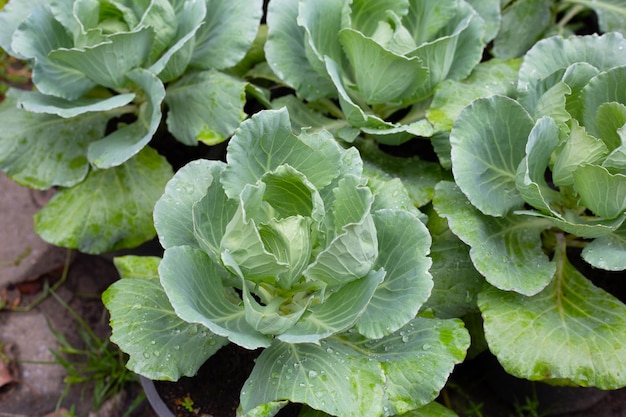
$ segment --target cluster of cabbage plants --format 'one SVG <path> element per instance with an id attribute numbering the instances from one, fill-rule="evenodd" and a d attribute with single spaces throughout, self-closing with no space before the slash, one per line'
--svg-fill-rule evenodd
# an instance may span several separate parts
<path id="1" fill-rule="evenodd" d="M 241 392 L 240 416 L 273 416 L 289 402 L 304 403 L 301 416 L 455 416 L 435 400 L 456 364 L 486 348 L 492 352 L 510 374 L 531 380 L 608 389 L 626 386 L 626 305 L 594 284 L 590 270 L 624 271 L 626 264 L 626 9 L 621 0 L 268 0 L 11 0 L 0 14 L 0 47 L 32 65 L 33 91 L 11 89 L 0 106 L 0 169 L 18 183 L 37 189 L 58 188 L 56 195 L 35 218 L 36 231 L 50 243 L 95 253 L 135 246 L 157 235 L 164 250 L 163 257 L 119 257 L 115 261 L 122 278 L 102 295 L 111 314 L 112 340 L 129 354 L 128 368 L 149 378 L 171 380 L 192 375 L 227 342 L 262 352 Z M 164 131 L 182 146 L 228 142 L 226 161 L 204 159 L 202 154 L 175 172 L 149 142 Z M 415 145 L 435 152 L 400 158 L 388 154 Z M 596 21 L 599 34 L 583 36 L 581 22 Z"/>
<path id="2" fill-rule="evenodd" d="M 8 54 L 31 63 L 34 91 L 13 89 L 8 92 L 0 110 L 0 168 L 17 183 L 36 189 L 61 188 L 52 201 L 35 218 L 36 231 L 49 242 L 91 253 L 99 253 L 137 245 L 155 236 L 150 213 L 173 171 L 167 161 L 147 145 L 162 125 L 182 144 L 217 143 L 229 137 L 244 117 L 245 81 L 224 70 L 234 66 L 243 58 L 255 38 L 262 14 L 262 0 L 202 0 L 180 1 L 158 0 L 133 1 L 67 0 L 11 0 L 0 13 L 0 45 Z"/>

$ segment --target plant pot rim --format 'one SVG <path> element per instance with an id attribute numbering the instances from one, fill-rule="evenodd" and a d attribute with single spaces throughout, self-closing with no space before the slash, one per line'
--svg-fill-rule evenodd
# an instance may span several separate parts
<path id="1" fill-rule="evenodd" d="M 175 416 L 162 399 L 156 388 L 154 381 L 143 376 L 140 376 L 140 381 L 145 393 L 149 403 L 153 409 L 159 417 L 175 417 Z"/>

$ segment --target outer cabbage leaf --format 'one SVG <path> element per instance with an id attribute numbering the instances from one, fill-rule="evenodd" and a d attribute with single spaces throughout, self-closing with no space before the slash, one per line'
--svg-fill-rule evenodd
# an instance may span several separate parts
<path id="1" fill-rule="evenodd" d="M 434 125 L 435 130 L 450 131 L 454 121 L 464 107 L 477 98 L 498 94 L 514 98 L 517 94 L 517 73 L 522 61 L 518 59 L 508 60 L 492 59 L 477 65 L 471 75 L 462 81 L 446 80 L 439 84 L 435 92 L 433 100 L 426 113 L 427 118 Z"/>
<path id="2" fill-rule="evenodd" d="M 60 117 L 68 119 L 79 116 L 86 113 L 110 111 L 128 104 L 137 96 L 134 93 L 122 94 L 104 98 L 94 98 L 86 97 L 73 100 L 68 100 L 58 97 L 47 95 L 34 91 L 11 90 L 18 99 L 18 105 L 29 112 L 36 113 L 54 114 Z"/>
<path id="3" fill-rule="evenodd" d="M 463 359 L 470 340 L 460 321 L 416 318 L 399 331 L 379 340 L 369 341 L 355 334 L 324 340 L 317 344 L 295 344 L 275 343 L 261 354 L 241 393 L 241 406 L 244 413 L 262 404 L 270 403 L 282 399 L 303 403 L 332 415 L 353 416 L 377 416 L 383 414 L 402 414 L 426 405 L 435 398 L 445 382 L 454 365 Z"/>
<path id="4" fill-rule="evenodd" d="M 551 23 L 551 8 L 553 5 L 551 0 L 528 0 L 530 1 L 515 2 L 503 10 L 500 30 L 494 40 L 493 54 L 498 58 L 507 59 L 522 56 L 528 49 L 534 45 Z"/>
<path id="5" fill-rule="evenodd" d="M 475 267 L 486 279 L 489 283 L 498 288 L 526 295 L 532 295 L 542 290 L 553 278 L 556 268 L 555 263 L 551 262 L 542 249 L 541 231 L 551 227 L 552 223 L 542 218 L 512 214 L 502 217 L 493 217 L 484 215 L 470 204 L 455 183 L 442 181 L 437 187 L 433 201 L 435 209 L 439 215 L 447 219 L 451 230 L 464 242 L 471 247 L 470 256 Z"/>
<path id="6" fill-rule="evenodd" d="M 280 165 L 286 164 L 303 173 L 312 184 L 318 189 L 324 188 L 339 172 L 342 151 L 337 142 L 320 138 L 330 134 L 321 131 L 319 135 L 300 135 L 298 139 L 293 140 L 295 136 L 290 127 L 287 109 L 263 112 L 263 116 L 255 115 L 242 123 L 236 134 L 238 140 L 229 142 L 227 158 L 228 165 L 222 177 L 222 183 L 227 194 L 231 197 L 238 195 L 246 184 L 253 184 L 267 172 L 276 168 Z"/>
<path id="7" fill-rule="evenodd" d="M 157 130 L 162 119 L 161 104 L 165 96 L 165 90 L 163 84 L 154 74 L 140 67 L 125 75 L 140 88 L 147 97 L 146 103 L 141 106 L 138 116 L 138 120 L 128 125 L 119 128 L 112 133 L 89 145 L 88 158 L 94 165 L 102 169 L 114 167 L 122 164 L 135 155 L 150 141 Z"/>
<path id="8" fill-rule="evenodd" d="M 618 217 L 626 211 L 626 175 L 622 174 L 611 174 L 607 169 L 600 166 L 590 165 L 581 165 L 574 173 L 574 187 L 580 196 L 581 204 L 587 207 L 595 214 L 600 217 L 608 219 L 613 219 Z"/>
<path id="9" fill-rule="evenodd" d="M 474 206 L 485 214 L 493 216 L 504 216 L 513 209 L 521 208 L 524 202 L 515 185 L 517 168 L 524 157 L 527 138 L 534 124 L 532 119 L 519 103 L 506 97 L 497 95 L 487 98 L 477 99 L 464 109 L 455 122 L 450 135 L 452 167 L 456 182 Z M 516 126 L 515 130 L 511 130 L 509 126 Z"/>
<path id="10" fill-rule="evenodd" d="M 203 24 L 196 33 L 194 50 L 190 62 L 191 66 L 202 69 L 224 69 L 232 67 L 242 59 L 254 41 L 262 15 L 262 0 L 207 0 L 207 16 Z"/>
<path id="11" fill-rule="evenodd" d="M 314 100 L 335 95 L 335 88 L 328 76 L 310 63 L 305 48 L 306 30 L 297 23 L 299 6 L 299 0 L 273 0 L 268 7 L 268 36 L 265 51 L 267 62 L 275 73 L 283 80 L 294 88 L 299 96 L 307 100 Z M 326 7 L 333 7 L 340 6 L 339 1 L 318 5 L 320 11 L 325 10 L 325 16 L 340 16 L 340 9 L 326 9 Z M 335 26 L 334 31 L 323 31 L 323 33 L 337 33 L 339 28 Z M 328 25 L 330 20 L 324 19 L 320 22 Z"/>
<path id="12" fill-rule="evenodd" d="M 582 255 L 583 259 L 594 267 L 612 271 L 621 271 L 626 269 L 626 227 L 622 227 L 610 234 L 597 238 L 587 244 L 583 250 Z"/>
<path id="13" fill-rule="evenodd" d="M 168 130 L 182 143 L 189 145 L 195 145 L 198 140 L 208 145 L 212 145 L 222 142 L 232 134 L 246 116 L 244 111 L 246 83 L 226 74 L 212 70 L 192 73 L 188 74 L 168 86 L 165 98 L 165 102 L 169 108 L 167 119 Z"/>
<path id="14" fill-rule="evenodd" d="M 27 58 L 20 55 L 15 51 L 11 47 L 12 36 L 26 18 L 36 9 L 44 5 L 49 1 L 46 0 L 35 0 L 31 1 L 12 1 L 4 5 L 0 14 L 0 47 L 6 51 L 11 55 L 22 59 Z"/>
<path id="15" fill-rule="evenodd" d="M 96 45 L 83 48 L 57 48 L 48 54 L 51 60 L 58 61 L 84 74 L 96 84 L 113 89 L 124 87 L 127 81 L 126 74 L 133 69 L 141 67 L 148 59 L 150 53 L 155 31 L 149 27 L 144 27 L 132 32 L 124 32 L 110 35 L 105 42 Z"/>
<path id="16" fill-rule="evenodd" d="M 146 148 L 125 164 L 112 169 L 91 171 L 85 180 L 76 186 L 60 190 L 42 210 L 35 215 L 35 230 L 45 240 L 55 245 L 77 249 L 86 253 L 101 253 L 136 246 L 154 237 L 155 232 L 152 220 L 152 211 L 155 203 L 162 193 L 166 183 L 172 177 L 172 169 L 165 159 L 150 148 Z"/>
<path id="17" fill-rule="evenodd" d="M 84 179 L 90 169 L 86 154 L 90 143 L 101 138 L 105 131 L 107 121 L 107 117 L 100 113 L 89 113 L 69 119 L 61 118 L 55 115 L 28 112 L 17 107 L 11 90 L 0 107 L 0 123 L 3 127 L 0 133 L 0 168 L 17 183 L 36 189 L 47 189 L 53 186 L 71 187 Z"/>
<path id="18" fill-rule="evenodd" d="M 544 380 L 586 386 L 593 386 L 603 389 L 613 389 L 626 386 L 626 371 L 621 360 L 626 354 L 626 320 L 626 306 L 608 293 L 594 286 L 577 271 L 565 257 L 564 251 L 558 250 L 556 262 L 558 266 L 555 278 L 543 291 L 532 297 L 526 297 L 522 295 L 490 288 L 479 295 L 479 305 L 483 314 L 485 333 L 490 349 L 497 357 L 507 372 L 518 377 L 533 380 Z"/>
<path id="19" fill-rule="evenodd" d="M 429 269 L 432 261 L 427 256 L 430 249 L 431 240 L 425 225 L 416 217 L 405 211 L 389 209 L 383 209 L 375 212 L 373 216 L 378 234 L 378 257 L 374 265 L 375 269 L 382 268 L 386 273 L 384 281 L 378 287 L 367 307 L 356 323 L 356 329 L 368 338 L 377 339 L 387 335 L 401 328 L 416 315 L 419 309 L 429 296 L 433 285 Z"/>
<path id="20" fill-rule="evenodd" d="M 126 366 L 133 371 L 151 379 L 168 380 L 177 380 L 182 376 L 194 376 L 201 365 L 221 347 L 227 343 L 227 339 L 216 336 L 209 332 L 200 325 L 185 322 L 177 316 L 160 284 L 158 273 L 159 258 L 126 256 L 113 260 L 122 278 L 111 286 L 102 294 L 103 302 L 111 314 L 111 323 L 113 330 L 111 340 L 130 356 Z M 139 322 L 136 317 L 142 317 Z"/>
<path id="21" fill-rule="evenodd" d="M 194 227 L 193 208 L 195 203 L 204 197 L 209 189 L 213 189 L 210 185 L 218 181 L 219 176 L 225 166 L 221 161 L 195 160 L 178 170 L 166 186 L 163 194 L 156 203 L 154 209 L 154 225 L 158 234 L 161 245 L 166 249 L 176 246 L 186 246 L 197 247 L 204 239 L 196 240 L 196 232 L 205 235 L 205 231 L 196 231 Z M 228 205 L 222 205 L 221 209 L 226 209 Z M 222 189 L 218 186 L 217 191 Z"/>
<path id="22" fill-rule="evenodd" d="M 33 9 L 31 14 L 22 22 L 12 36 L 11 49 L 20 57 L 34 60 L 32 78 L 34 83 L 40 92 L 69 99 L 76 99 L 94 87 L 95 83 L 82 72 L 62 62 L 52 59 L 49 55 L 52 51 L 62 48 L 72 48 L 72 41 L 64 28 L 44 5 Z"/>
<path id="23" fill-rule="evenodd" d="M 603 71 L 617 66 L 626 65 L 626 55 L 613 52 L 626 48 L 626 41 L 620 33 L 608 33 L 603 35 L 576 36 L 568 38 L 553 37 L 539 41 L 525 55 L 519 74 L 518 89 L 524 90 L 536 80 L 544 79 L 556 71 L 565 68 L 577 62 L 586 62 L 594 66 L 599 70 Z"/>
<path id="24" fill-rule="evenodd" d="M 626 81 L 624 81 L 626 76 L 626 65 L 612 68 L 599 74 L 589 81 L 581 93 L 581 100 L 583 104 L 582 115 L 580 121 L 590 134 L 600 137 L 600 126 L 596 125 L 599 108 L 606 103 L 618 103 L 624 105 L 626 104 Z M 613 139 L 611 150 L 618 144 Z"/>
<path id="25" fill-rule="evenodd" d="M 206 7 L 208 2 L 201 0 L 193 0 L 191 1 L 185 1 L 176 13 L 175 21 L 177 24 L 177 31 L 171 46 L 149 68 L 149 70 L 159 75 L 159 78 L 165 82 L 173 80 L 181 76 L 188 67 L 195 44 L 194 39 L 198 30 L 202 25 L 207 13 Z"/>
<path id="26" fill-rule="evenodd" d="M 255 349 L 261 347 L 268 347 L 271 342 L 271 338 L 254 329 L 247 321 L 245 315 L 245 309 L 234 295 L 228 293 L 221 280 L 226 273 L 223 267 L 216 263 L 204 252 L 188 246 L 176 246 L 167 250 L 159 267 L 159 273 L 162 285 L 177 315 L 183 320 L 190 323 L 199 323 L 216 335 L 226 337 L 231 341 L 248 349 Z"/>
<path id="27" fill-rule="evenodd" d="M 423 306 L 421 310 L 432 312 L 437 318 L 447 318 L 462 317 L 469 313 L 476 312 L 478 308 L 476 303 L 477 295 L 484 285 L 484 279 L 476 269 L 473 264 L 469 254 L 469 247 L 462 242 L 449 228 L 446 220 L 438 216 L 436 212 L 431 209 L 427 225 L 432 239 L 431 253 L 432 263 L 430 271 L 433 277 L 433 287 L 431 295 Z"/>

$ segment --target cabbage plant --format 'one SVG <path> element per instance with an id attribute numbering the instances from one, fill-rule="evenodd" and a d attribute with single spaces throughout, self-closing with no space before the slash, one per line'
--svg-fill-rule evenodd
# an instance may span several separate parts
<path id="1" fill-rule="evenodd" d="M 164 106 L 167 110 L 167 130 L 181 143 L 194 146 L 200 141 L 210 145 L 227 139 L 244 118 L 245 82 L 225 71 L 240 61 L 254 40 L 262 13 L 262 0 L 141 0 L 12 0 L 0 12 L 0 45 L 8 54 L 29 62 L 35 91 L 10 90 L 0 109 L 0 168 L 19 184 L 38 189 L 63 188 L 36 218 L 36 229 L 44 239 L 56 244 L 93 253 L 137 245 L 155 235 L 151 220 L 152 207 L 172 173 L 166 161 L 147 146 L 165 120 Z"/>
<path id="2" fill-rule="evenodd" d="M 300 99 L 316 103 L 312 108 L 321 109 L 347 122 L 336 131 L 344 140 L 352 140 L 359 130 L 372 135 L 381 143 L 398 144 L 416 135 L 429 136 L 433 133 L 430 125 L 424 118 L 424 112 L 436 86 L 442 81 L 448 79 L 459 80 L 468 76 L 481 59 L 485 45 L 496 35 L 499 26 L 500 1 L 474 1 L 458 0 L 443 2 L 435 0 L 389 0 L 372 3 L 364 0 L 272 0 L 268 10 L 268 36 L 265 49 L 268 64 L 279 78 L 294 89 Z M 328 98 L 339 100 L 339 111 Z M 287 103 L 295 107 L 303 108 L 290 98 Z M 278 105 L 284 105 L 286 100 L 281 100 Z"/>
<path id="3" fill-rule="evenodd" d="M 451 230 L 471 247 L 470 255 L 474 265 L 490 285 L 478 295 L 478 304 L 483 316 L 485 334 L 489 347 L 509 373 L 526 379 L 611 389 L 626 386 L 626 305 L 592 282 L 593 275 L 581 271 L 622 271 L 626 269 L 626 56 L 626 40 L 618 32 L 599 36 L 552 37 L 535 44 L 524 57 L 519 71 L 516 98 L 498 95 L 476 99 L 465 108 L 453 124 L 450 136 L 452 170 L 455 182 L 441 182 L 436 188 L 434 204 L 439 214 L 447 219 Z"/>
<path id="4" fill-rule="evenodd" d="M 234 343 L 247 349 L 263 349 L 241 392 L 241 414 L 271 415 L 291 400 L 332 415 L 361 417 L 403 414 L 415 409 L 440 410 L 441 406 L 432 403 L 455 364 L 463 359 L 470 339 L 461 321 L 416 316 L 432 288 L 429 233 L 400 182 L 391 180 L 385 187 L 369 187 L 357 149 L 343 149 L 327 131 L 293 134 L 286 109 L 262 111 L 243 123 L 228 145 L 227 162 L 200 160 L 189 163 L 175 174 L 155 207 L 154 218 L 159 238 L 165 250 L 163 258 L 125 257 L 115 260 L 123 278 L 104 292 L 103 299 L 111 314 L 112 340 L 131 356 L 127 367 L 152 379 L 175 380 L 184 375 L 193 376 L 199 367 L 225 343 Z"/>

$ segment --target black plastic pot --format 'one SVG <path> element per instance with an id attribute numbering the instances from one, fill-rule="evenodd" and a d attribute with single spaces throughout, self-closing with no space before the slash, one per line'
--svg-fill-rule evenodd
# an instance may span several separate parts
<path id="1" fill-rule="evenodd" d="M 145 377 L 141 376 L 140 381 L 145 393 L 149 403 L 156 414 L 160 417 L 175 417 L 171 410 L 167 406 L 163 401 L 157 390 L 153 381 Z"/>

